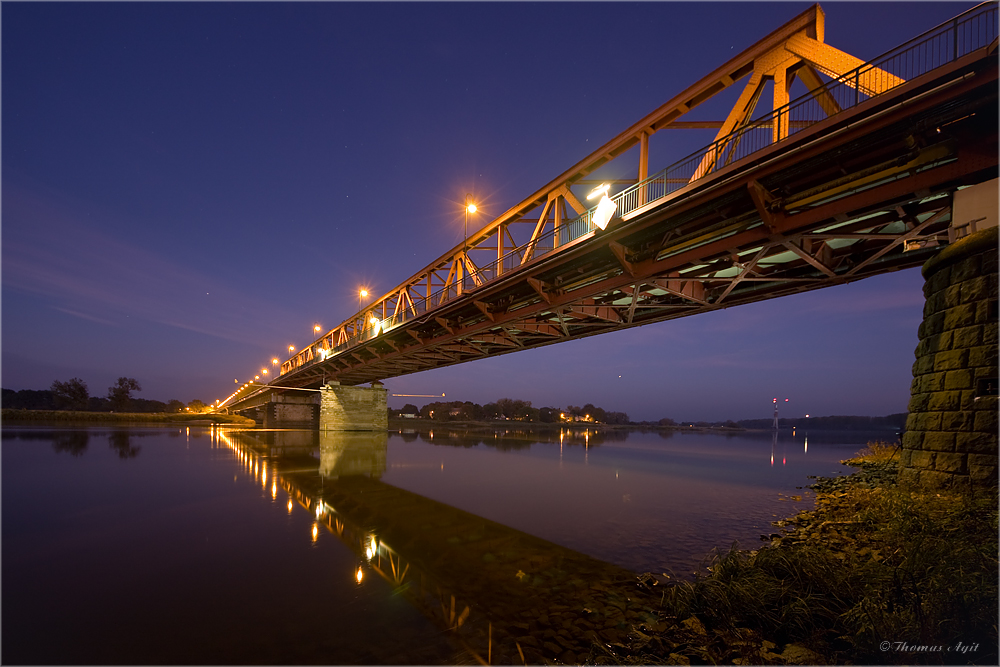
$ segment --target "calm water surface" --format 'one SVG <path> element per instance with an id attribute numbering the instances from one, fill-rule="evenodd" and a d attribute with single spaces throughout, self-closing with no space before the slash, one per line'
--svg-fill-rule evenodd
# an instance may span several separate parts
<path id="1" fill-rule="evenodd" d="M 243 431 L 195 427 L 120 429 L 4 428 L 2 446 L 2 661 L 8 664 L 220 664 L 432 664 L 546 660 L 582 661 L 589 631 L 613 634 L 635 572 L 690 576 L 713 549 L 756 548 L 773 520 L 809 506 L 808 476 L 849 473 L 840 463 L 871 439 L 871 434 L 747 435 L 563 432 L 540 435 L 506 430 L 472 436 L 459 432 L 328 435 L 301 431 Z"/>

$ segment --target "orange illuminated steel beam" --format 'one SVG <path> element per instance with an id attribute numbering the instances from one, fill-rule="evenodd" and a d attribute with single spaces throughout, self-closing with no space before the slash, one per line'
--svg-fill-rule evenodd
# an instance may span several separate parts
<path id="1" fill-rule="evenodd" d="M 589 184 L 585 177 L 639 144 L 640 150 L 637 178 L 641 181 L 648 175 L 648 137 L 662 129 L 695 127 L 702 124 L 679 121 L 685 114 L 743 78 L 751 76 L 738 103 L 720 127 L 718 137 L 726 136 L 736 127 L 747 123 L 765 80 L 775 80 L 774 107 L 787 103 L 789 85 L 796 74 L 812 91 L 821 84 L 817 70 L 829 76 L 839 75 L 862 62 L 824 43 L 824 14 L 817 3 L 654 110 L 515 206 L 507 210 L 415 274 L 372 302 L 366 309 L 326 333 L 282 365 L 282 374 L 313 358 L 316 349 L 330 350 L 364 331 L 371 317 L 394 322 L 404 313 L 415 317 L 418 313 L 414 300 L 426 300 L 439 291 L 438 303 L 424 302 L 429 309 L 462 294 L 466 275 L 478 283 L 479 272 L 469 253 L 496 250 L 497 276 L 507 270 L 500 261 L 506 251 L 519 250 L 519 265 L 530 263 L 537 249 L 535 243 L 549 229 L 557 229 L 566 221 L 567 205 L 577 216 L 587 210 L 570 187 Z M 857 85 L 867 93 L 898 85 L 899 80 L 877 69 L 862 75 Z M 509 226 L 518 223 L 535 224 L 527 243 L 517 243 Z M 833 98 L 820 94 L 819 101 L 826 114 L 839 110 Z M 715 156 L 707 155 L 693 178 L 711 171 Z M 774 124 L 775 139 L 787 136 L 788 122 Z M 541 212 L 533 220 L 524 217 L 541 207 Z M 553 246 L 559 246 L 559 234 L 554 235 Z"/>
<path id="2" fill-rule="evenodd" d="M 820 106 L 828 116 L 840 112 L 840 107 L 827 91 L 819 89 L 822 83 L 817 71 L 835 79 L 863 66 L 865 62 L 824 43 L 824 14 L 818 5 L 814 5 L 812 21 L 798 24 L 793 21 L 761 42 L 769 44 L 769 48 L 759 52 L 744 67 L 749 66 L 750 77 L 737 102 L 720 128 L 715 140 L 719 141 L 747 124 L 751 117 L 767 82 L 773 82 L 773 110 L 777 111 L 789 103 L 789 89 L 797 75 L 810 91 L 817 91 L 816 98 Z M 881 94 L 903 83 L 902 79 L 880 69 L 873 67 L 859 73 L 856 78 L 844 80 L 846 84 L 869 97 Z M 731 147 L 723 143 L 706 154 L 692 176 L 691 182 L 713 170 L 718 158 Z M 777 141 L 788 136 L 789 120 L 786 114 L 780 114 L 772 124 L 773 140 Z M 738 134 L 731 141 L 739 142 Z"/>

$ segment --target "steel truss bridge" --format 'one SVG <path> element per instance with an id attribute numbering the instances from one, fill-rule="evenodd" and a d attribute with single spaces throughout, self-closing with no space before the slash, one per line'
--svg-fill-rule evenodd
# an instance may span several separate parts
<path id="1" fill-rule="evenodd" d="M 229 409 L 249 407 L 280 387 L 313 388 L 329 380 L 354 385 L 858 280 L 882 273 L 920 265 L 948 241 L 954 191 L 997 177 L 997 4 L 984 3 L 866 63 L 825 43 L 823 10 L 816 4 L 682 92 L 456 246 L 282 363 L 280 375 L 267 386 L 248 382 L 221 404 Z M 639 163 L 635 182 L 613 181 L 617 215 L 605 230 L 597 229 L 585 195 L 600 181 L 587 177 L 638 145 Z M 715 142 L 657 173 L 648 175 L 649 137 L 659 130 L 717 126 Z M 691 109 L 745 79 L 738 101 L 723 122 L 686 122 L 681 120 Z M 755 114 L 768 83 L 772 98 L 770 108 Z M 796 79 L 809 92 L 791 101 L 789 91 Z"/>

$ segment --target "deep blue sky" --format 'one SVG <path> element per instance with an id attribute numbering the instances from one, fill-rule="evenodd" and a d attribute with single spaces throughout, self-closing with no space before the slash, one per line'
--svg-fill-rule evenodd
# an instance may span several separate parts
<path id="1" fill-rule="evenodd" d="M 461 198 L 472 191 L 482 204 L 485 222 L 524 198 L 691 83 L 808 7 L 808 3 L 448 3 L 444 4 L 248 3 L 4 3 L 2 10 L 2 385 L 9 389 L 38 389 L 79 375 L 98 396 L 121 374 L 140 380 L 143 398 L 214 401 L 288 347 L 309 342 L 314 321 L 330 328 L 355 312 L 359 284 L 381 295 L 462 239 Z M 844 286 L 390 380 L 391 393 L 438 393 L 482 404 L 505 396 L 560 407 L 590 402 L 641 419 L 708 419 L 768 417 L 773 396 L 791 397 L 787 415 L 882 414 L 905 411 L 923 301 L 919 271 L 913 269 Z M 970 7 L 972 3 L 838 3 L 825 3 L 827 42 L 862 59 L 871 58 Z M 651 173 L 712 140 L 712 130 L 655 134 L 651 144 Z M 696 117 L 722 119 L 722 99 Z"/>

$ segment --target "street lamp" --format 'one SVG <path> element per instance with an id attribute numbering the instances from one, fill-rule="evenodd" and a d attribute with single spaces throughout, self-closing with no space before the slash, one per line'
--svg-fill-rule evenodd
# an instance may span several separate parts
<path id="1" fill-rule="evenodd" d="M 465 246 L 466 252 L 468 245 L 468 224 L 469 214 L 477 212 L 477 206 L 472 200 L 472 193 L 466 195 L 465 202 Z"/>
<path id="2" fill-rule="evenodd" d="M 588 195 L 587 200 L 593 200 L 599 196 L 601 197 L 597 208 L 593 215 L 593 223 L 602 230 L 606 228 L 612 217 L 617 209 L 617 205 L 608 197 L 607 193 L 610 188 L 609 184 L 605 183 L 597 187 Z"/>
<path id="3" fill-rule="evenodd" d="M 272 358 L 271 363 L 273 364 L 271 365 L 276 365 L 279 363 L 279 359 L 277 358 Z"/>
<path id="4" fill-rule="evenodd" d="M 359 312 L 361 311 L 362 307 L 362 299 L 367 297 L 368 295 L 368 291 L 364 288 L 363 288 L 359 290 Z"/>
<path id="5" fill-rule="evenodd" d="M 315 324 L 313 328 L 314 332 L 314 333 L 318 333 L 321 329 L 320 325 L 319 324 Z"/>
<path id="6" fill-rule="evenodd" d="M 294 351 L 295 349 L 293 345 L 290 345 L 288 348 L 288 350 L 290 353 Z"/>

